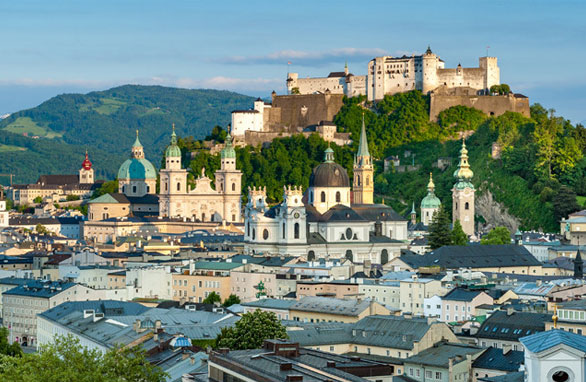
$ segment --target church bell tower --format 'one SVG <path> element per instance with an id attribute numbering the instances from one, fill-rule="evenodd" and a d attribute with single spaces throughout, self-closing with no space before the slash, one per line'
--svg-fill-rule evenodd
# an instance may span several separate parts
<path id="1" fill-rule="evenodd" d="M 355 156 L 353 168 L 353 204 L 373 204 L 374 181 L 372 160 L 369 152 L 364 120 L 364 116 L 363 114 L 361 132 L 359 146 L 358 150 Z"/>
<path id="2" fill-rule="evenodd" d="M 466 148 L 465 141 L 463 140 L 460 152 L 460 159 L 458 169 L 453 173 L 457 181 L 452 190 L 453 206 L 452 218 L 454 223 L 459 220 L 465 233 L 470 236 L 475 234 L 475 225 L 474 221 L 475 209 L 474 201 L 475 193 L 475 189 L 471 181 L 473 174 L 468 162 L 468 151 Z"/>

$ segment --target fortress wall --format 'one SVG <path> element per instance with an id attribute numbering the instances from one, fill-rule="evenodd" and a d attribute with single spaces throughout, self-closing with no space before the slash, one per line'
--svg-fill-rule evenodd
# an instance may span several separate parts
<path id="1" fill-rule="evenodd" d="M 286 126 L 295 129 L 299 127 L 303 128 L 310 125 L 316 125 L 323 121 L 332 121 L 334 117 L 343 105 L 343 94 L 310 94 L 306 95 L 293 95 L 275 96 L 273 99 L 273 109 L 280 108 L 280 118 L 279 125 Z"/>
<path id="2" fill-rule="evenodd" d="M 344 94 L 344 87 L 343 78 L 337 77 L 322 77 L 320 78 L 300 78 L 292 83 L 292 87 L 298 87 L 300 94 L 312 94 L 315 92 L 323 92 L 328 88 L 332 94 Z"/>
<path id="3" fill-rule="evenodd" d="M 523 96 L 510 94 L 509 95 L 495 96 L 461 95 L 444 95 L 432 93 L 430 107 L 430 121 L 436 121 L 438 116 L 441 111 L 453 106 L 461 105 L 478 109 L 490 116 L 498 116 L 503 114 L 508 111 L 517 112 L 530 118 L 529 99 Z"/>

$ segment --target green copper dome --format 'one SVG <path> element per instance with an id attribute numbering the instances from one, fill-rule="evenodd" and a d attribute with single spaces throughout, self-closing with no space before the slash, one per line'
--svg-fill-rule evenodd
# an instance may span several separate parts
<path id="1" fill-rule="evenodd" d="M 181 157 L 181 151 L 179 147 L 177 145 L 177 139 L 176 137 L 174 123 L 173 126 L 173 130 L 171 138 L 171 142 L 169 146 L 167 148 L 165 152 L 165 157 Z"/>
<path id="2" fill-rule="evenodd" d="M 221 157 L 222 159 L 229 158 L 236 158 L 236 155 L 235 150 L 232 145 L 232 138 L 230 134 L 228 132 L 228 134 L 225 141 L 225 146 L 222 150 L 221 153 Z"/>
<path id="3" fill-rule="evenodd" d="M 125 161 L 121 166 L 118 172 L 118 179 L 129 179 L 133 180 L 152 179 L 156 179 L 157 175 L 154 167 L 151 162 L 146 159 L 142 158 L 130 158 Z"/>
<path id="4" fill-rule="evenodd" d="M 434 192 L 435 186 L 433 180 L 432 173 L 430 173 L 430 179 L 428 185 L 428 193 L 423 199 L 421 203 L 421 208 L 439 208 L 441 205 L 440 199 L 436 197 Z"/>

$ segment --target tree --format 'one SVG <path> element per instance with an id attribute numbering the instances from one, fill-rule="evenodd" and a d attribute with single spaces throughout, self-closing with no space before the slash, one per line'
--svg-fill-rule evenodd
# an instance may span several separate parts
<path id="1" fill-rule="evenodd" d="M 451 234 L 452 245 L 455 245 L 464 246 L 468 244 L 468 237 L 464 231 L 459 220 L 456 220 L 453 227 Z"/>
<path id="2" fill-rule="evenodd" d="M 43 198 L 40 196 L 38 196 L 34 198 L 33 201 L 34 203 L 39 204 L 43 202 Z"/>
<path id="3" fill-rule="evenodd" d="M 450 224 L 449 217 L 442 206 L 433 214 L 432 220 L 429 226 L 428 235 L 428 244 L 431 249 L 434 250 L 443 246 L 450 245 L 452 244 L 452 234 L 450 230 Z"/>
<path id="4" fill-rule="evenodd" d="M 37 233 L 41 234 L 45 234 L 49 232 L 46 227 L 39 223 L 39 224 L 36 225 L 35 230 Z"/>
<path id="5" fill-rule="evenodd" d="M 240 304 L 241 300 L 240 299 L 237 295 L 231 294 L 230 295 L 228 298 L 226 298 L 223 304 L 224 307 L 228 307 L 235 304 Z"/>
<path id="6" fill-rule="evenodd" d="M 109 181 L 102 184 L 100 187 L 95 190 L 90 199 L 94 199 L 105 194 L 115 193 L 118 192 L 118 181 L 116 180 L 112 180 L 114 181 Z"/>
<path id="7" fill-rule="evenodd" d="M 0 380 L 19 382 L 39 381 L 50 382 L 72 382 L 76 381 L 87 382 L 127 381 L 154 382 L 164 382 L 167 375 L 159 367 L 152 365 L 145 360 L 145 353 L 139 347 L 125 348 L 116 347 L 105 353 L 95 349 L 89 349 L 81 345 L 78 339 L 71 336 L 66 337 L 56 337 L 54 343 L 42 346 L 39 353 L 25 354 L 21 357 L 11 357 L 5 356 L 0 359 Z"/>
<path id="8" fill-rule="evenodd" d="M 552 200 L 554 211 L 554 217 L 558 222 L 562 219 L 567 217 L 571 213 L 576 211 L 580 208 L 577 202 L 575 192 L 570 188 L 566 186 L 561 186 L 558 191 L 553 197 Z"/>
<path id="9" fill-rule="evenodd" d="M 8 340 L 9 334 L 9 330 L 4 327 L 0 327 L 0 355 L 5 355 L 14 357 L 15 356 L 21 356 L 23 353 L 21 348 L 18 342 L 14 341 L 11 345 Z"/>
<path id="10" fill-rule="evenodd" d="M 214 304 L 217 302 L 221 302 L 221 298 L 219 294 L 218 294 L 214 291 L 212 291 L 203 301 L 204 304 Z"/>
<path id="11" fill-rule="evenodd" d="M 297 95 L 300 94 L 300 91 L 298 87 L 293 87 L 291 90 L 291 94 L 293 95 Z"/>
<path id="12" fill-rule="evenodd" d="M 79 195 L 75 195 L 69 194 L 71 195 L 67 195 L 66 200 L 67 201 L 75 201 L 80 200 L 80 196 Z"/>
<path id="13" fill-rule="evenodd" d="M 245 313 L 237 323 L 232 327 L 225 327 L 218 336 L 216 341 L 218 347 L 225 347 L 234 350 L 257 349 L 262 347 L 264 340 L 269 339 L 288 339 L 286 329 L 278 319 L 275 313 L 258 310 L 257 311 Z"/>
<path id="14" fill-rule="evenodd" d="M 507 228 L 502 226 L 499 226 L 494 228 L 487 234 L 481 238 L 481 244 L 487 245 L 491 245 L 510 244 L 511 242 L 510 232 Z"/>

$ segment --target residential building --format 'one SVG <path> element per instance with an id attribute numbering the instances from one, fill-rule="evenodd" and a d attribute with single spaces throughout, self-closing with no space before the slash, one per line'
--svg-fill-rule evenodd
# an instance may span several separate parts
<path id="1" fill-rule="evenodd" d="M 579 299 L 581 300 L 576 300 L 558 303 L 556 304 L 557 316 L 557 324 L 553 322 L 553 319 L 545 321 L 545 330 L 551 330 L 555 328 L 582 335 L 586 335 L 586 300 Z"/>
<path id="2" fill-rule="evenodd" d="M 359 297 L 359 283 L 354 278 L 354 281 L 348 280 L 317 281 L 308 280 L 306 281 L 298 281 L 297 284 L 296 295 L 298 299 L 305 297 L 311 296 L 332 297 L 340 299 L 353 297 L 354 298 Z"/>
<path id="3" fill-rule="evenodd" d="M 446 295 L 442 297 L 442 309 L 441 320 L 447 322 L 455 322 L 472 320 L 476 315 L 476 307 L 486 304 L 492 305 L 494 301 L 492 297 L 485 292 L 480 290 L 470 290 L 462 288 L 455 288 Z"/>
<path id="4" fill-rule="evenodd" d="M 440 381 L 450 382 L 471 380 L 473 375 L 472 367 L 473 361 L 485 351 L 484 349 L 474 346 L 458 343 L 440 342 L 404 360 L 404 375 L 416 381 Z"/>
<path id="5" fill-rule="evenodd" d="M 259 310 L 267 312 L 271 312 L 275 314 L 279 320 L 290 320 L 289 311 L 291 307 L 297 302 L 294 300 L 289 300 L 268 298 L 260 299 L 259 300 L 242 303 L 243 308 L 245 313 L 253 312 Z"/>
<path id="6" fill-rule="evenodd" d="M 409 313 L 415 315 L 424 315 L 424 299 L 437 295 L 442 295 L 448 291 L 441 286 L 441 281 L 429 278 L 421 278 L 415 275 L 400 281 L 400 308 L 403 313 Z"/>
<path id="7" fill-rule="evenodd" d="M 173 291 L 173 300 L 180 301 L 197 302 L 201 302 L 213 292 L 220 296 L 222 300 L 226 299 L 230 294 L 231 288 L 230 271 L 224 270 L 210 271 L 212 270 L 194 270 L 193 272 L 179 273 L 173 273 L 172 276 L 173 283 L 172 287 Z"/>
<path id="8" fill-rule="evenodd" d="M 358 284 L 358 293 L 362 298 L 374 300 L 390 309 L 397 310 L 401 310 L 400 291 L 400 282 L 392 280 L 373 279 L 361 279 L 362 282 Z"/>
<path id="9" fill-rule="evenodd" d="M 375 315 L 387 315 L 391 312 L 382 305 L 372 300 L 352 299 L 339 299 L 327 297 L 304 297 L 298 301 L 289 308 L 290 319 L 302 322 L 338 322 L 353 323 L 358 321 L 365 317 Z"/>
<path id="10" fill-rule="evenodd" d="M 301 346 L 319 350 L 325 350 L 336 354 L 355 353 L 369 354 L 403 359 L 420 352 L 443 340 L 454 343 L 459 342 L 455 335 L 445 323 L 426 318 L 409 318 L 402 316 L 377 315 L 366 317 L 355 323 L 325 323 L 301 325 L 301 331 L 296 326 L 287 332 L 292 341 L 299 342 Z"/>
<path id="11" fill-rule="evenodd" d="M 240 298 L 242 302 L 247 302 L 255 300 L 263 296 L 270 297 L 275 297 L 277 294 L 277 274 L 273 273 L 268 273 L 236 271 L 231 271 L 230 276 L 231 294 L 235 294 Z"/>
<path id="12" fill-rule="evenodd" d="M 435 295 L 424 299 L 424 317 L 435 317 L 439 318 L 442 317 L 442 296 Z"/>
<path id="13" fill-rule="evenodd" d="M 298 343 L 281 340 L 266 340 L 262 349 L 243 350 L 214 352 L 210 354 L 209 363 L 209 381 L 213 382 L 234 381 L 281 381 L 285 382 L 300 381 L 331 382 L 364 382 L 371 381 L 392 382 L 393 368 L 385 363 L 368 360 L 363 360 L 357 357 L 349 357 L 303 348 Z"/>
<path id="14" fill-rule="evenodd" d="M 523 351 L 515 350 L 511 350 L 506 347 L 501 349 L 490 347 L 479 356 L 472 363 L 474 382 L 480 378 L 488 378 L 505 375 L 516 372 L 523 369 L 524 359 L 524 355 Z"/>
<path id="15" fill-rule="evenodd" d="M 137 266 L 131 267 L 126 270 L 126 281 L 128 296 L 128 300 L 138 298 L 172 299 L 173 295 L 172 284 L 172 278 L 169 267 L 165 266 L 145 265 L 147 266 Z"/>
<path id="16" fill-rule="evenodd" d="M 518 312 L 511 309 L 504 311 L 496 311 L 488 317 L 481 325 L 474 337 L 477 345 L 484 347 L 491 346 L 495 348 L 503 349 L 522 350 L 519 339 L 526 336 L 540 332 L 545 331 L 545 323 L 551 319 L 551 314 L 536 313 L 528 312 Z"/>
<path id="17" fill-rule="evenodd" d="M 16 341 L 25 346 L 33 346 L 37 344 L 37 315 L 66 301 L 81 301 L 98 299 L 100 297 L 99 292 L 81 285 L 68 282 L 55 282 L 35 280 L 16 287 L 2 293 L 3 325 L 10 328 L 10 342 Z"/>

